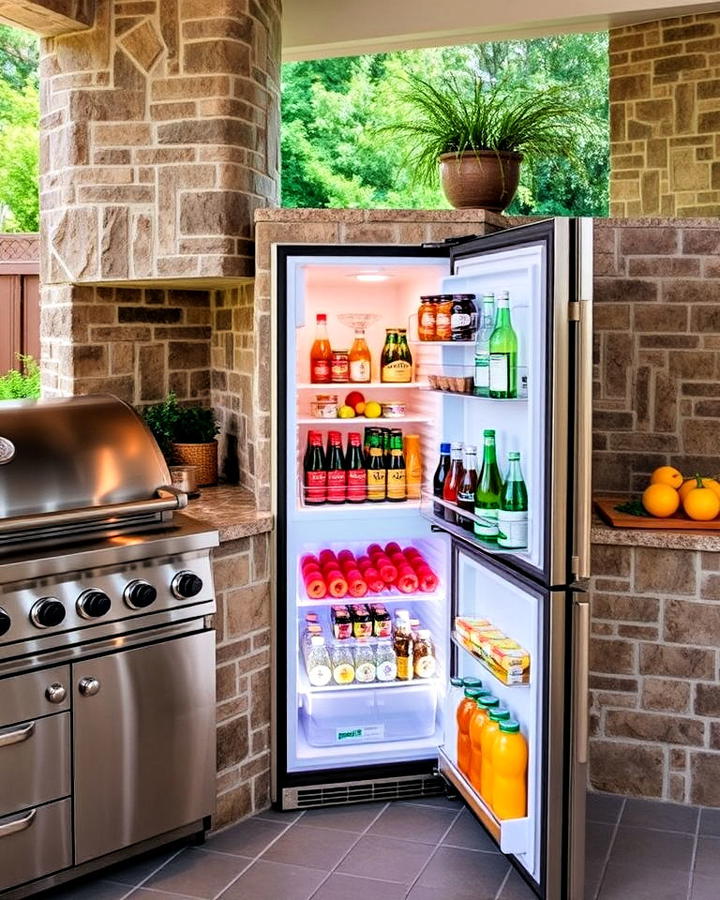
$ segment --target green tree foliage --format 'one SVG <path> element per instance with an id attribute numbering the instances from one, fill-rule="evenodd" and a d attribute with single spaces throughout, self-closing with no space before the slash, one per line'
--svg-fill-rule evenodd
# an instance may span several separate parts
<path id="1" fill-rule="evenodd" d="M 0 230 L 13 232 L 38 231 L 39 225 L 38 167 L 39 149 L 38 42 L 33 36 L 6 26 L 0 26 Z"/>
<path id="2" fill-rule="evenodd" d="M 282 201 L 288 207 L 377 207 L 448 208 L 441 191 L 419 185 L 406 163 L 408 148 L 378 131 L 396 115 L 402 80 L 413 73 L 427 80 L 440 79 L 449 72 L 470 71 L 488 81 L 542 90 L 555 85 L 564 88 L 577 107 L 598 122 L 601 139 L 580 137 L 579 165 L 574 168 L 567 161 L 549 158 L 523 168 L 520 189 L 508 213 L 543 215 L 607 215 L 609 165 L 607 131 L 608 109 L 607 34 L 594 33 L 363 56 L 286 64 L 283 68 Z"/>

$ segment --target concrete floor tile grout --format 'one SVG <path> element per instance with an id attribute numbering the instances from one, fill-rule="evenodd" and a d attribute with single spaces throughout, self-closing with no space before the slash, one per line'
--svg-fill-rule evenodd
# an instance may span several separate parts
<path id="1" fill-rule="evenodd" d="M 405 897 L 407 897 L 441 846 L 444 839 L 449 833 L 462 814 L 462 809 L 459 809 L 444 832 L 440 836 L 428 857 L 413 881 L 408 887 L 405 893 Z"/>
<path id="2" fill-rule="evenodd" d="M 494 900 L 498 900 L 501 896 L 505 886 L 507 882 L 510 877 L 512 870 L 512 865 L 506 873 L 496 893 Z"/>
<path id="3" fill-rule="evenodd" d="M 593 896 L 592 900 L 597 900 L 600 896 L 610 858 L 615 842 L 627 801 L 624 797 L 620 806 L 609 844 L 602 867 L 596 890 Z"/>
<path id="4" fill-rule="evenodd" d="M 697 816 L 691 860 L 687 896 L 687 900 L 692 900 L 692 896 L 694 885 L 696 859 L 699 840 L 700 826 L 702 814 L 700 809 L 698 807 Z"/>
<path id="5" fill-rule="evenodd" d="M 129 897 L 136 891 L 146 884 L 149 879 L 153 877 L 165 867 L 170 862 L 182 853 L 188 847 L 184 846 L 179 848 L 160 864 L 143 879 L 137 884 L 132 887 L 129 894 L 125 894 L 121 900 L 125 900 Z"/>

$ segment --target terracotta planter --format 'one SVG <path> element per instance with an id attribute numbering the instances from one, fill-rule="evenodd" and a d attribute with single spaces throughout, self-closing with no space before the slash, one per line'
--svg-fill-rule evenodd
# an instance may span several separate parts
<path id="1" fill-rule="evenodd" d="M 198 486 L 211 486 L 217 484 L 218 478 L 218 445 L 216 441 L 198 444 L 176 443 L 172 444 L 175 460 L 178 465 L 189 465 L 197 467 L 196 476 Z"/>
<path id="2" fill-rule="evenodd" d="M 512 201 L 518 186 L 522 153 L 509 152 L 478 151 L 479 152 L 447 153 L 439 157 L 441 185 L 448 200 L 454 208 L 480 208 L 499 213 L 503 211 Z"/>

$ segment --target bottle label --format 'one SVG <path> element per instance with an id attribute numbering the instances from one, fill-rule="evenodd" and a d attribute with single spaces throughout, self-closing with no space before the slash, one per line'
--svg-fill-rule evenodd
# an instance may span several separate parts
<path id="1" fill-rule="evenodd" d="M 457 496 L 457 500 L 458 504 L 466 503 L 469 504 L 471 509 L 474 501 L 474 492 L 467 492 L 458 490 Z"/>
<path id="2" fill-rule="evenodd" d="M 345 502 L 347 486 L 346 473 L 344 470 L 332 470 L 327 473 L 327 501 L 337 503 Z"/>
<path id="3" fill-rule="evenodd" d="M 327 473 L 324 471 L 311 471 L 305 473 L 305 483 L 304 498 L 306 504 L 320 504 L 326 502 L 327 498 Z"/>
<path id="4" fill-rule="evenodd" d="M 329 359 L 313 359 L 311 362 L 311 383 L 331 383 L 331 365 Z"/>
<path id="5" fill-rule="evenodd" d="M 370 382 L 370 362 L 367 360 L 361 359 L 359 360 L 351 360 L 349 368 L 349 374 L 350 382 L 359 383 Z"/>
<path id="6" fill-rule="evenodd" d="M 416 659 L 414 668 L 416 677 L 421 678 L 430 678 L 434 676 L 436 669 L 436 661 L 434 657 L 430 655 L 427 655 Z"/>
<path id="7" fill-rule="evenodd" d="M 376 674 L 376 668 L 374 664 L 370 662 L 356 664 L 355 673 L 356 682 L 367 683 L 374 681 Z"/>
<path id="8" fill-rule="evenodd" d="M 388 660 L 381 661 L 377 666 L 377 680 L 384 682 L 394 681 L 397 677 L 397 666 L 394 660 L 386 659 Z"/>
<path id="9" fill-rule="evenodd" d="M 333 667 L 333 678 L 337 684 L 347 684 L 352 683 L 355 677 L 355 671 L 352 665 L 345 663 L 341 663 Z"/>
<path id="10" fill-rule="evenodd" d="M 507 548 L 523 548 L 528 546 L 528 511 L 522 511 L 515 512 L 500 510 L 498 513 L 498 545 Z"/>
<path id="11" fill-rule="evenodd" d="M 381 379 L 383 382 L 396 383 L 406 383 L 411 381 L 412 377 L 412 365 L 405 360 L 395 360 L 387 364 L 382 367 Z"/>
<path id="12" fill-rule="evenodd" d="M 365 468 L 347 471 L 347 500 L 350 502 L 362 502 L 366 500 L 367 496 L 367 481 Z"/>
<path id="13" fill-rule="evenodd" d="M 462 331 L 468 328 L 472 322 L 472 318 L 470 314 L 466 313 L 453 313 L 450 318 L 451 325 L 451 329 L 453 332 L 458 330 Z"/>
<path id="14" fill-rule="evenodd" d="M 476 357 L 475 366 L 475 371 L 474 384 L 477 389 L 482 390 L 489 390 L 489 361 L 487 356 L 482 357 Z"/>
<path id="15" fill-rule="evenodd" d="M 498 510 L 494 509 L 480 508 L 476 506 L 474 512 L 476 516 L 480 517 L 484 520 L 482 524 L 478 523 L 474 523 L 474 533 L 478 536 L 487 539 L 496 539 L 498 534 L 497 517 L 498 519 Z"/>
<path id="16" fill-rule="evenodd" d="M 406 472 L 404 469 L 400 470 L 391 470 L 387 470 L 387 500 L 402 500 L 406 499 Z"/>
<path id="17" fill-rule="evenodd" d="M 418 318 L 418 331 L 420 340 L 429 341 L 433 340 L 435 336 L 436 318 L 434 309 L 422 309 Z"/>
<path id="18" fill-rule="evenodd" d="M 397 669 L 397 678 L 401 680 L 413 680 L 413 665 L 411 657 L 404 657 L 398 656 L 396 661 Z"/>
<path id="19" fill-rule="evenodd" d="M 334 383 L 347 383 L 349 379 L 349 367 L 347 357 L 342 358 L 333 358 L 331 365 L 331 381 Z"/>
<path id="20" fill-rule="evenodd" d="M 500 353 L 490 354 L 489 369 L 489 389 L 496 393 L 507 394 L 509 389 L 509 376 L 508 378 L 509 356 L 506 354 Z"/>
<path id="21" fill-rule="evenodd" d="M 436 338 L 439 340 L 446 340 L 450 338 L 452 333 L 451 320 L 451 315 L 446 312 L 442 312 L 438 311 L 436 318 Z"/>
<path id="22" fill-rule="evenodd" d="M 312 686 L 324 686 L 330 683 L 332 675 L 330 668 L 324 665 L 314 665 L 308 671 L 308 677 Z"/>
<path id="23" fill-rule="evenodd" d="M 386 469 L 369 469 L 367 472 L 367 494 L 368 500 L 378 501 L 385 500 L 386 494 Z"/>

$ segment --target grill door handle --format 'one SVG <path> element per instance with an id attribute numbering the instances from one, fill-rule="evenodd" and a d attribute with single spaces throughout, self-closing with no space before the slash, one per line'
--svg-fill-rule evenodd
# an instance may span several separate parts
<path id="1" fill-rule="evenodd" d="M 92 676 L 89 676 L 82 679 L 79 683 L 79 691 L 82 696 L 89 697 L 95 696 L 100 690 L 101 685 L 99 680 Z"/>
<path id="2" fill-rule="evenodd" d="M 0 731 L 0 748 L 20 743 L 29 739 L 33 734 L 35 730 L 35 722 L 31 722 L 26 725 L 16 729 Z"/>
<path id="3" fill-rule="evenodd" d="M 25 830 L 29 828 L 33 824 L 37 811 L 34 809 L 28 813 L 4 825 L 0 825 L 0 839 Z"/>

